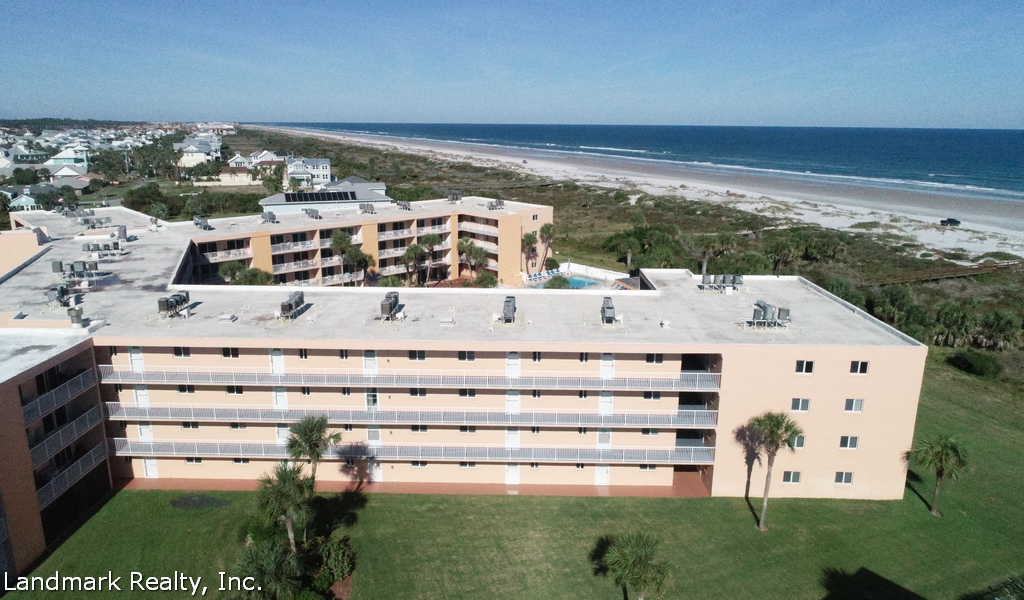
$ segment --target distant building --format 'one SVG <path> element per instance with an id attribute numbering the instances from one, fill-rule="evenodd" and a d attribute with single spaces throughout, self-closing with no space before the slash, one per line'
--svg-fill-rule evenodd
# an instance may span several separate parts
<path id="1" fill-rule="evenodd" d="M 178 162 L 178 166 L 185 168 L 193 167 L 199 164 L 221 159 L 221 138 L 214 134 L 199 133 L 187 137 L 180 143 L 173 144 L 173 149 L 182 151 L 182 157 Z"/>
<path id="2" fill-rule="evenodd" d="M 331 179 L 329 159 L 305 158 L 289 158 L 285 160 L 286 167 L 285 184 L 289 187 L 291 180 L 298 180 L 302 188 L 308 188 L 329 183 Z"/>
<path id="3" fill-rule="evenodd" d="M 89 161 L 88 149 L 79 146 L 65 149 L 52 157 L 43 164 L 49 167 L 53 167 L 64 166 L 73 166 L 82 168 L 84 172 L 88 170 L 89 165 Z"/>
<path id="4" fill-rule="evenodd" d="M 332 182 L 324 186 L 320 190 L 300 193 L 291 192 L 278 194 L 262 199 L 260 203 L 264 210 L 282 214 L 300 212 L 306 208 L 315 208 L 321 210 L 329 210 L 354 207 L 364 203 L 392 203 L 392 199 L 386 195 L 386 185 L 382 183 L 370 182 L 357 177 L 349 177 L 344 180 Z"/>

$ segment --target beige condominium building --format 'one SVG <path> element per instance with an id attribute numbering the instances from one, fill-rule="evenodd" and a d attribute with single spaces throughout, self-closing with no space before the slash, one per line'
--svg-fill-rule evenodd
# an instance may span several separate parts
<path id="1" fill-rule="evenodd" d="M 351 226 L 369 251 L 380 247 L 379 223 L 400 223 L 398 231 L 439 226 L 466 233 L 465 214 L 495 220 L 500 276 L 507 243 L 518 269 L 521 234 L 550 216 L 550 209 L 520 205 L 489 210 L 456 208 L 441 202 L 369 215 L 353 215 L 354 225 L 333 219 L 259 224 L 258 217 L 218 220 L 208 232 L 188 223 L 150 228 L 148 218 L 121 208 L 98 211 L 91 218 L 111 217 L 96 230 L 55 213 L 19 212 L 15 222 L 47 235 L 49 250 L 0 283 L 0 333 L 7 337 L 4 383 L 0 383 L 4 454 L 0 483 L 12 568 L 23 569 L 63 525 L 46 511 L 61 502 L 81 507 L 119 478 L 166 478 L 185 488 L 197 481 L 252 481 L 284 458 L 289 425 L 307 415 L 325 414 L 343 439 L 317 471 L 320 481 L 584 486 L 623 491 L 697 484 L 714 496 L 743 496 L 748 474 L 747 460 L 734 432 L 753 416 L 769 410 L 786 412 L 805 430 L 794 451 L 777 458 L 772 494 L 781 497 L 901 499 L 907 470 L 900 456 L 911 442 L 927 348 L 799 277 L 700 278 L 685 270 L 642 270 L 640 290 L 459 289 L 202 285 L 195 269 L 202 256 L 215 262 L 229 240 L 247 240 L 247 261 L 272 260 L 277 244 L 322 240 L 321 231 Z M 99 236 L 101 247 L 78 272 L 85 244 Z M 306 232 L 306 240 L 270 242 L 281 231 Z M 764 466 L 752 464 L 753 493 L 761 491 Z M 103 248 L 120 225 L 125 225 L 117 250 Z M 47 421 L 50 407 L 63 402 L 61 417 Z M 90 426 L 99 407 L 103 426 Z M 70 275 L 53 262 L 73 263 Z"/>

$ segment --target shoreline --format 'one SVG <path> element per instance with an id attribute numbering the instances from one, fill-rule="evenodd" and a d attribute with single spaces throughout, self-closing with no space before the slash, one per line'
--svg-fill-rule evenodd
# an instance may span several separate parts
<path id="1" fill-rule="evenodd" d="M 1024 203 L 891 189 L 851 183 L 823 183 L 741 172 L 715 173 L 680 163 L 633 160 L 629 158 L 563 153 L 512 147 L 323 131 L 291 127 L 249 126 L 254 128 L 427 156 L 438 159 L 466 161 L 481 166 L 509 169 L 557 180 L 568 180 L 615 189 L 637 189 L 649 194 L 676 196 L 687 199 L 724 203 L 746 211 L 787 218 L 850 232 L 890 233 L 911 238 L 923 246 L 918 252 L 945 252 L 963 250 L 972 257 L 998 251 L 1024 256 Z M 940 227 L 937 221 L 948 216 L 964 222 L 960 227 Z M 879 228 L 850 228 L 853 224 L 879 222 Z"/>

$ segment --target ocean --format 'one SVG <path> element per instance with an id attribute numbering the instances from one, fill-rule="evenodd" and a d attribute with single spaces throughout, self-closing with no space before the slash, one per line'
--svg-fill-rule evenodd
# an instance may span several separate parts
<path id="1" fill-rule="evenodd" d="M 518 148 L 544 155 L 550 153 L 614 157 L 621 160 L 677 163 L 714 173 L 741 172 L 812 183 L 838 183 L 955 196 L 1024 202 L 1024 130 L 904 129 L 861 128 L 673 126 L 425 124 L 370 123 L 266 123 L 327 131 Z"/>

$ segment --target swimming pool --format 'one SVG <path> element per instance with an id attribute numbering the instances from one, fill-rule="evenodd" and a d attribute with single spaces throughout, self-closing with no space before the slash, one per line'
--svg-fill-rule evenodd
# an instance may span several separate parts
<path id="1" fill-rule="evenodd" d="M 590 287 L 601 284 L 601 281 L 581 276 L 568 276 L 569 287 L 572 289 L 581 289 Z"/>

